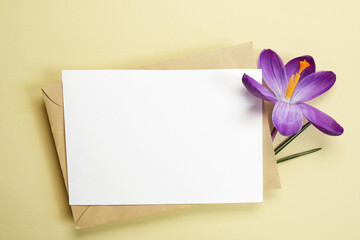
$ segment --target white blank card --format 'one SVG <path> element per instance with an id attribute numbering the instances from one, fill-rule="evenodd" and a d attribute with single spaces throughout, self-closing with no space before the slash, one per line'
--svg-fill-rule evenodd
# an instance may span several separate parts
<path id="1" fill-rule="evenodd" d="M 71 205 L 120 205 L 225 203 L 262 202 L 262 116 L 261 101 L 248 93 L 240 80 L 245 72 L 261 83 L 261 70 L 226 69 L 226 70 L 63 70 L 63 84 L 66 148 L 68 172 L 69 200 Z"/>

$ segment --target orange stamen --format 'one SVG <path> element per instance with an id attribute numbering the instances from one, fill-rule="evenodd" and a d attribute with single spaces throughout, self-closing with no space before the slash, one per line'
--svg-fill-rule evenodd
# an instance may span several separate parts
<path id="1" fill-rule="evenodd" d="M 310 64 L 305 60 L 301 61 L 300 62 L 300 68 L 298 74 L 300 75 L 302 71 L 306 69 L 306 68 L 310 66 Z"/>
<path id="2" fill-rule="evenodd" d="M 310 64 L 305 60 L 301 61 L 300 62 L 300 67 L 298 73 L 296 73 L 296 76 L 292 75 L 290 79 L 287 88 L 286 93 L 285 95 L 286 99 L 290 99 L 300 78 L 300 75 L 302 71 L 306 69 L 306 68 L 310 66 Z M 295 77 L 295 81 L 294 79 Z"/>
<path id="3" fill-rule="evenodd" d="M 294 77 L 296 76 L 292 75 L 289 81 L 287 88 L 285 97 L 287 98 L 291 87 L 294 81 Z"/>

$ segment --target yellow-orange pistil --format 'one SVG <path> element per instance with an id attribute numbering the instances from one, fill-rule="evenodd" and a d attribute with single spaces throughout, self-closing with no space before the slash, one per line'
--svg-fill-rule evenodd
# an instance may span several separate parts
<path id="1" fill-rule="evenodd" d="M 286 99 L 290 99 L 290 98 L 292 95 L 299 80 L 301 72 L 311 65 L 305 60 L 302 61 L 300 61 L 300 67 L 298 73 L 297 72 L 295 77 L 294 73 L 290 78 L 287 88 L 285 96 Z"/>

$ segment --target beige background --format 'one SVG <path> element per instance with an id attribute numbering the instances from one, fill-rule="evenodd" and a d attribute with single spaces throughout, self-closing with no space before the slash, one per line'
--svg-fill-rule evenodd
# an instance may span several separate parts
<path id="1" fill-rule="evenodd" d="M 86 0 L 40 1 L 0 0 L 0 220 L 0 239 L 271 239 L 360 239 L 360 173 L 360 160 L 358 152 L 360 128 L 357 122 L 359 108 L 356 99 L 360 85 L 357 73 L 359 66 L 360 18 L 358 14 L 359 4 L 354 1 L 248 1 L 229 0 L 175 1 L 136 0 L 128 1 L 102 1 Z M 346 129 L 342 137 L 330 137 L 322 134 L 312 127 L 281 153 L 279 157 L 316 147 L 323 147 L 322 151 L 279 165 L 283 189 L 265 193 L 265 203 L 259 204 L 202 206 L 165 213 L 139 219 L 113 223 L 93 228 L 75 231 L 71 214 L 41 94 L 40 86 L 61 82 L 61 69 L 115 69 L 132 67 L 192 53 L 240 43 L 252 40 L 258 53 L 264 48 L 271 48 L 277 51 L 285 61 L 302 54 L 309 54 L 314 57 L 319 70 L 333 70 L 337 75 L 337 83 L 328 93 L 314 100 L 312 104 L 334 117 Z"/>

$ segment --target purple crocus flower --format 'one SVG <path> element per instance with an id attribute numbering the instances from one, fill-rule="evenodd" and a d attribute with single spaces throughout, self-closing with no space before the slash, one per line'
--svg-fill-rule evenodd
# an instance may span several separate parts
<path id="1" fill-rule="evenodd" d="M 337 136 L 342 134 L 344 130 L 334 119 L 317 109 L 305 103 L 324 93 L 332 87 L 336 80 L 336 75 L 330 71 L 325 71 L 315 72 L 315 62 L 311 56 L 302 56 L 291 60 L 284 66 L 283 62 L 276 52 L 266 49 L 261 52 L 259 59 L 259 68 L 262 69 L 263 78 L 270 90 L 256 81 L 248 75 L 244 74 L 242 80 L 244 85 L 254 96 L 275 103 L 272 115 L 272 120 L 275 127 L 281 134 L 286 136 L 294 134 L 300 131 L 303 123 L 303 116 L 317 128 L 321 131 L 329 135 Z"/>

